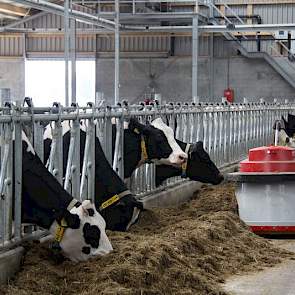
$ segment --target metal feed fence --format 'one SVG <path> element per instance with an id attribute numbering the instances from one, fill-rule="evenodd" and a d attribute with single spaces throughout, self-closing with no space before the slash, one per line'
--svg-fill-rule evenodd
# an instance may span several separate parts
<path id="1" fill-rule="evenodd" d="M 94 133 L 99 137 L 102 147 L 109 162 L 117 173 L 124 179 L 123 147 L 124 135 L 124 123 L 132 116 L 136 116 L 142 123 L 146 124 L 159 116 L 174 129 L 176 138 L 185 142 L 193 143 L 202 140 L 205 148 L 220 168 L 235 163 L 245 156 L 248 150 L 253 147 L 272 143 L 272 125 L 275 120 L 293 110 L 295 106 L 291 104 L 238 104 L 230 105 L 218 104 L 212 105 L 204 104 L 194 105 L 186 104 L 180 105 L 150 106 L 134 105 L 130 106 L 126 104 L 112 107 L 94 107 L 91 103 L 85 107 L 76 106 L 64 108 L 57 103 L 51 108 L 38 108 L 9 105 L 0 109 L 1 159 L 0 182 L 0 250 L 4 250 L 33 237 L 39 236 L 45 232 L 33 226 L 24 226 L 21 222 L 22 160 L 22 130 L 24 130 L 40 158 L 44 161 L 44 147 L 43 138 L 45 126 L 49 124 L 52 132 L 52 146 L 48 162 L 44 163 L 50 171 L 64 187 L 68 191 L 77 199 L 94 199 L 94 169 L 95 165 L 94 144 Z M 139 198 L 176 185 L 184 181 L 179 177 L 167 180 L 164 185 L 156 188 L 155 183 L 155 166 L 151 164 L 146 164 L 136 170 L 130 182 L 131 189 Z M 71 134 L 67 166 L 64 174 L 63 167 L 62 125 L 68 125 Z M 86 132 L 86 142 L 82 167 L 80 167 L 80 134 L 79 129 L 82 122 Z M 112 156 L 112 123 L 116 123 L 116 134 L 114 154 Z"/>

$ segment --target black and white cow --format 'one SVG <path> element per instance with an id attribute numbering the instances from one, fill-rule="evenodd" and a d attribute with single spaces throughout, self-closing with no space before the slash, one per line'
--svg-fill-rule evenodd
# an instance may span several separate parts
<path id="1" fill-rule="evenodd" d="M 291 114 L 288 114 L 288 116 L 287 120 L 282 116 L 282 120 L 276 120 L 273 127 L 274 129 L 278 129 L 278 145 L 287 146 L 295 148 L 295 116 Z"/>
<path id="2" fill-rule="evenodd" d="M 163 122 L 161 118 L 154 119 L 150 124 L 145 125 L 140 123 L 136 118 L 131 118 L 128 124 L 124 126 L 124 176 L 126 179 L 130 178 L 135 169 L 145 162 L 152 162 L 157 164 L 176 165 L 182 165 L 187 159 L 187 153 L 184 152 L 177 143 L 174 138 L 174 133 L 172 129 Z M 114 150 L 115 137 L 116 131 L 116 125 L 113 123 L 113 149 Z"/>
<path id="3" fill-rule="evenodd" d="M 156 186 L 158 186 L 165 180 L 171 177 L 178 176 L 186 177 L 194 181 L 198 181 L 204 183 L 208 183 L 216 185 L 222 182 L 224 178 L 217 167 L 210 158 L 209 154 L 205 150 L 203 146 L 202 140 L 194 144 L 188 144 L 178 140 L 176 140 L 180 147 L 188 153 L 188 157 L 186 165 L 182 166 L 176 167 L 165 165 L 156 165 Z"/>
<path id="4" fill-rule="evenodd" d="M 156 186 L 160 185 L 165 180 L 174 176 L 179 176 L 183 174 L 182 166 L 186 162 L 186 171 L 185 176 L 192 180 L 199 181 L 205 183 L 218 184 L 224 179 L 217 167 L 211 160 L 207 152 L 204 150 L 202 141 L 190 145 L 175 139 L 173 130 L 164 123 L 161 119 L 157 119 L 149 125 L 144 125 L 140 123 L 135 119 L 131 119 L 128 126 L 124 131 L 124 174 L 127 179 L 131 176 L 135 169 L 145 162 L 154 162 L 156 165 Z M 172 142 L 171 137 L 173 137 L 174 145 L 180 147 L 180 150 L 175 148 L 176 154 L 170 161 L 169 156 L 171 157 L 172 149 L 169 143 Z M 144 159 L 141 142 L 144 136 L 147 154 L 147 158 Z M 117 127 L 113 124 L 113 149 L 114 147 L 114 135 Z M 169 130 L 165 133 L 161 130 Z"/>
<path id="5" fill-rule="evenodd" d="M 64 255 L 73 261 L 83 261 L 94 256 L 107 254 L 112 250 L 112 246 L 106 234 L 105 229 L 106 225 L 104 220 L 95 207 L 89 200 L 84 201 L 81 203 L 74 199 L 59 183 L 46 168 L 36 154 L 27 138 L 23 132 L 23 151 L 22 174 L 22 222 L 35 224 L 49 231 L 56 238 L 56 242 Z"/>
<path id="6" fill-rule="evenodd" d="M 135 199 L 135 198 L 127 188 L 125 184 L 112 168 L 106 158 L 101 146 L 99 139 L 96 136 L 95 141 L 95 183 L 93 184 L 95 188 L 95 205 L 105 220 L 107 229 L 119 231 L 125 231 L 138 220 L 140 213 L 143 208 L 143 204 Z M 62 122 L 63 136 L 63 170 L 65 173 L 67 163 L 70 141 L 70 127 L 67 121 Z M 49 158 L 52 135 L 50 126 L 47 126 L 44 135 L 44 150 L 45 160 Z M 85 126 L 81 125 L 80 132 L 80 166 L 82 170 L 86 137 Z M 104 209 L 100 208 L 103 203 L 114 196 L 119 196 L 119 200 Z"/>

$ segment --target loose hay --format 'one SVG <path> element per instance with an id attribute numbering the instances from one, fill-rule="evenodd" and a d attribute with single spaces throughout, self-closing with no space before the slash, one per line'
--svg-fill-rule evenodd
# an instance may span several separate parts
<path id="1" fill-rule="evenodd" d="M 279 263 L 282 259 L 293 256 L 289 252 L 276 248 L 266 240 L 255 235 L 248 230 L 235 213 L 236 206 L 234 194 L 234 188 L 232 184 L 224 184 L 217 187 L 203 187 L 192 201 L 183 205 L 179 208 L 159 209 L 145 212 L 140 221 L 129 233 L 108 233 L 115 249 L 113 253 L 107 256 L 83 263 L 75 264 L 69 261 L 57 264 L 50 259 L 50 252 L 45 245 L 30 245 L 30 249 L 25 256 L 23 269 L 9 285 L 1 291 L 6 294 L 101 294 L 194 294 L 226 294 L 218 287 L 227 275 L 247 271 L 256 270 Z"/>

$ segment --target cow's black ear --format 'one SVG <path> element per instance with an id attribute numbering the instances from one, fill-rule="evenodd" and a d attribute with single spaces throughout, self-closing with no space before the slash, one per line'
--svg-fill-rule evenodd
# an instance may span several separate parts
<path id="1" fill-rule="evenodd" d="M 198 152 L 196 151 L 204 150 L 203 141 L 200 141 L 196 142 L 193 146 L 191 150 L 193 151 L 191 152 Z"/>
<path id="2" fill-rule="evenodd" d="M 288 113 L 288 125 L 291 130 L 292 128 L 292 132 L 294 132 L 295 128 L 295 116 L 291 114 Z"/>
<path id="3" fill-rule="evenodd" d="M 128 129 L 138 134 L 143 134 L 147 131 L 148 127 L 149 126 L 144 125 L 139 122 L 137 118 L 133 117 L 131 118 L 130 119 L 128 128 L 130 128 Z"/>

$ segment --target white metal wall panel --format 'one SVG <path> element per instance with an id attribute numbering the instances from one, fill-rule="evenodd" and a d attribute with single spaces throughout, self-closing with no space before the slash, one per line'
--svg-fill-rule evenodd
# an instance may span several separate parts
<path id="1" fill-rule="evenodd" d="M 0 36 L 0 56 L 22 56 L 23 54 L 23 40 L 22 36 L 16 35 L 17 36 L 7 35 L 4 35 Z"/>
<path id="2" fill-rule="evenodd" d="M 236 51 L 234 42 L 230 41 L 226 41 L 224 37 L 215 37 L 214 42 L 214 57 L 227 57 L 231 56 L 236 55 L 237 52 Z"/>
<path id="3" fill-rule="evenodd" d="M 91 36 L 89 35 L 87 36 L 79 36 L 77 37 L 76 50 L 79 52 L 94 52 L 95 50 L 95 36 Z"/>
<path id="4" fill-rule="evenodd" d="M 210 40 L 209 36 L 201 36 L 199 39 L 199 56 L 208 56 L 209 54 L 210 47 L 209 40 Z"/>
<path id="5" fill-rule="evenodd" d="M 253 8 L 253 13 L 256 14 L 260 15 L 262 18 L 262 22 L 265 23 L 294 23 L 295 19 L 295 4 L 278 4 L 274 5 L 254 5 Z"/>
<path id="6" fill-rule="evenodd" d="M 26 51 L 31 52 L 60 52 L 64 50 L 64 43 L 63 36 L 61 35 L 59 36 L 52 37 L 44 36 L 40 36 L 28 37 L 26 43 Z"/>
<path id="7" fill-rule="evenodd" d="M 121 36 L 120 41 L 120 50 L 124 52 L 166 52 L 170 50 L 170 37 L 164 36 Z M 99 36 L 97 39 L 97 52 L 105 52 L 114 51 L 114 40 L 112 36 Z"/>
<path id="8" fill-rule="evenodd" d="M 175 55 L 180 56 L 191 56 L 192 54 L 192 40 L 190 36 L 184 36 L 182 37 L 176 37 L 175 40 Z M 199 44 L 198 51 L 199 49 L 198 55 L 201 56 L 208 56 L 209 54 L 210 47 L 209 40 L 209 36 L 201 36 L 199 39 Z"/>
<path id="9" fill-rule="evenodd" d="M 43 53 L 50 52 L 63 52 L 64 50 L 64 40 L 63 35 L 58 35 L 60 36 L 53 36 L 47 37 L 49 36 L 28 37 L 27 40 L 26 45 L 26 50 L 29 52 L 45 52 Z M 78 36 L 76 42 L 76 51 L 79 52 L 94 52 L 95 50 L 95 36 L 85 35 L 83 36 Z"/>
<path id="10" fill-rule="evenodd" d="M 242 45 L 246 48 L 248 52 L 256 52 L 257 50 L 257 42 L 255 41 L 245 41 L 247 42 L 242 42 Z M 262 41 L 261 44 L 262 46 Z"/>
<path id="11" fill-rule="evenodd" d="M 230 9 L 227 8 L 225 9 L 226 15 L 235 15 L 233 14 L 240 15 L 247 15 L 247 9 L 246 5 L 233 5 L 235 6 L 230 6 L 229 5 Z"/>

